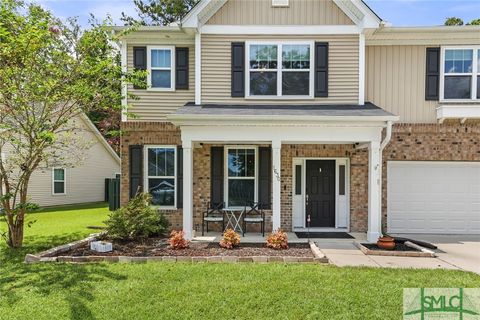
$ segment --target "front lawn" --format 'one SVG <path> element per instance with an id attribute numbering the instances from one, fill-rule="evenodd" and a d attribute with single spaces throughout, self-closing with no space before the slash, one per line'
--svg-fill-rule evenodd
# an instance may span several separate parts
<path id="1" fill-rule="evenodd" d="M 107 216 L 106 206 L 93 205 L 82 208 L 47 211 L 28 216 L 38 221 L 26 233 L 25 249 L 15 252 L 0 244 L 0 319 L 198 319 L 217 319 L 230 318 L 263 319 L 271 318 L 294 319 L 401 319 L 402 299 L 402 287 L 480 287 L 480 277 L 471 273 L 441 270 L 403 270 L 363 268 L 340 268 L 322 265 L 246 264 L 195 264 L 173 263 L 123 264 L 89 264 L 85 265 L 51 264 L 26 265 L 22 263 L 25 252 L 35 252 L 82 237 L 92 232 L 87 226 L 100 224 Z M 5 227 L 2 221 L 0 229 Z"/>

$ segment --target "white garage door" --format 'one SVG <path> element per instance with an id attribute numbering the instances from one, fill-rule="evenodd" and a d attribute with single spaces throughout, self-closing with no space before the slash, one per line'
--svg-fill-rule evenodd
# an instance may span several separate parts
<path id="1" fill-rule="evenodd" d="M 440 162 L 434 161 L 430 162 L 390 161 L 387 168 L 388 172 L 387 193 L 387 214 L 388 233 L 421 233 L 444 234 L 480 234 L 480 162 Z"/>

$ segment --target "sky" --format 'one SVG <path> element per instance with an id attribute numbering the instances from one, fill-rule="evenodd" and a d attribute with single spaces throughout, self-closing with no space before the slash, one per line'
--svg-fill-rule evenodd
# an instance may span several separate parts
<path id="1" fill-rule="evenodd" d="M 366 2 L 381 18 L 393 24 L 393 26 L 411 26 L 442 25 L 446 17 L 455 16 L 461 18 L 466 22 L 480 18 L 480 0 L 366 0 Z M 133 0 L 32 0 L 50 10 L 57 16 L 61 18 L 65 18 L 73 16 L 78 16 L 79 22 L 86 27 L 90 12 L 99 18 L 105 17 L 109 13 L 116 24 L 121 24 L 120 18 L 122 11 L 130 15 L 135 15 L 135 9 L 133 4 Z M 243 0 L 246 1 L 256 1 L 254 0 Z"/>

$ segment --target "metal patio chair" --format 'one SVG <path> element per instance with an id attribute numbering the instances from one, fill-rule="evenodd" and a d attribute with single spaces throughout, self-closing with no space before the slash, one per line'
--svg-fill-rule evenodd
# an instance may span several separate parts
<path id="1" fill-rule="evenodd" d="M 247 230 L 247 224 L 249 223 L 253 224 L 256 223 L 261 225 L 261 230 L 262 236 L 265 236 L 265 214 L 263 208 L 265 207 L 263 203 L 258 202 L 254 202 L 254 203 L 247 204 L 245 207 L 245 214 L 243 218 L 243 235 L 244 237 Z"/>
<path id="2" fill-rule="evenodd" d="M 209 223 L 222 223 L 222 232 L 223 232 L 225 225 L 223 207 L 224 209 L 224 203 L 222 202 L 220 203 L 208 203 L 208 205 L 207 210 L 202 213 L 202 237 L 204 234 L 204 228 L 206 223 L 207 234 L 209 231 Z"/>

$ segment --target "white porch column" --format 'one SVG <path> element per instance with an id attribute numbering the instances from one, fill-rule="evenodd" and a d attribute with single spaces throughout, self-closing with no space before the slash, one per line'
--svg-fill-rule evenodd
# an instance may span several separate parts
<path id="1" fill-rule="evenodd" d="M 272 211 L 273 215 L 272 220 L 273 226 L 273 230 L 278 230 L 281 226 L 281 141 L 277 140 L 272 142 L 272 188 L 273 198 Z"/>
<path id="2" fill-rule="evenodd" d="M 183 230 L 185 234 L 185 238 L 189 240 L 193 238 L 193 166 L 192 143 L 190 140 L 182 141 L 183 155 Z"/>
<path id="3" fill-rule="evenodd" d="M 372 141 L 369 145 L 368 177 L 368 225 L 367 238 L 368 242 L 376 242 L 381 233 L 381 192 L 380 188 L 381 170 L 381 158 L 380 142 L 376 141 Z"/>

